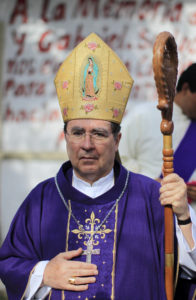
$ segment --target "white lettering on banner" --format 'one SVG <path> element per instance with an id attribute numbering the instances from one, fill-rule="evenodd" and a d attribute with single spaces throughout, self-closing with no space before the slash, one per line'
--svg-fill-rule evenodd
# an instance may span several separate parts
<path id="1" fill-rule="evenodd" d="M 7 0 L 5 6 L 9 12 L 7 17 L 3 69 L 3 114 L 4 126 L 9 133 L 9 126 L 25 122 L 29 126 L 24 126 L 24 130 L 31 132 L 34 124 L 46 123 L 51 122 L 56 126 L 61 120 L 61 115 L 58 107 L 56 94 L 53 81 L 60 64 L 75 46 L 92 31 L 96 32 L 109 46 L 113 48 L 125 63 L 135 81 L 133 90 L 131 94 L 132 101 L 152 100 L 157 98 L 152 69 L 152 47 L 158 33 L 165 30 L 170 31 L 174 36 L 178 45 L 179 57 L 179 72 L 196 59 L 196 36 L 195 32 L 196 18 L 196 4 L 188 1 L 154 1 L 93 0 L 77 0 L 73 1 L 65 0 L 44 0 L 40 1 L 26 0 Z M 61 127 L 55 135 L 58 142 L 61 135 Z M 17 145 L 10 140 L 10 148 L 16 149 Z M 4 10 L 0 9 L 0 15 L 3 19 Z M 54 141 L 54 145 L 59 144 Z"/>

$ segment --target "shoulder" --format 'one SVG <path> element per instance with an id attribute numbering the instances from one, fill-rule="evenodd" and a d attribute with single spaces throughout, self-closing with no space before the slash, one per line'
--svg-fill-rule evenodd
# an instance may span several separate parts
<path id="1" fill-rule="evenodd" d="M 129 188 L 130 194 L 132 194 L 135 198 L 135 195 L 139 195 L 137 196 L 148 205 L 159 208 L 163 207 L 160 204 L 159 199 L 160 191 L 159 193 L 160 187 L 160 183 L 153 179 L 141 174 L 133 173 L 135 172 L 130 172 Z"/>
<path id="2" fill-rule="evenodd" d="M 130 172 L 130 183 L 133 185 L 140 186 L 140 188 L 144 188 L 146 190 L 154 190 L 159 192 L 160 187 L 160 183 L 153 179 L 147 176 L 140 174 L 132 172 Z"/>
<path id="3" fill-rule="evenodd" d="M 148 191 L 154 190 L 159 192 L 160 187 L 160 183 L 157 181 L 147 176 L 134 172 L 128 170 L 125 166 L 121 164 L 121 174 L 124 173 L 128 172 L 129 174 L 129 181 L 128 186 L 132 188 L 132 190 L 135 188 L 143 189 L 150 190 Z"/>
<path id="4" fill-rule="evenodd" d="M 160 191 L 160 183 L 148 177 L 143 175 L 130 172 L 129 189 L 129 198 L 131 197 L 134 202 L 136 203 L 137 207 L 143 208 L 144 210 L 149 212 L 147 213 L 156 218 L 156 219 L 160 217 L 162 220 L 163 214 L 163 206 L 161 206 L 159 199 L 160 194 L 159 189 Z"/>
<path id="5" fill-rule="evenodd" d="M 54 186 L 54 177 L 52 177 L 47 179 L 46 179 L 40 182 L 33 188 L 29 194 L 30 195 L 38 193 L 38 195 L 41 191 L 42 192 L 44 191 L 42 190 L 49 189 Z"/>
<path id="6" fill-rule="evenodd" d="M 55 177 L 51 177 L 47 179 L 42 181 L 35 186 L 30 192 L 24 201 L 22 205 L 22 206 L 27 207 L 33 210 L 40 209 L 42 210 L 46 205 L 48 207 L 46 208 L 52 207 L 56 201 L 57 193 L 58 195 L 55 182 Z M 64 176 L 64 173 L 69 172 L 67 171 L 71 170 L 71 165 L 70 161 L 66 161 L 60 168 L 56 176 L 59 176 L 63 182 L 67 182 Z"/>
<path id="7" fill-rule="evenodd" d="M 11 223 L 9 231 L 14 233 L 15 232 L 20 232 L 21 235 L 25 236 L 27 230 L 35 240 L 39 239 L 39 235 L 42 215 L 43 213 L 43 208 L 46 202 L 47 198 L 50 199 L 50 190 L 54 184 L 53 185 L 54 180 L 51 178 L 40 183 L 34 188 L 32 190 L 27 196 L 18 209 Z"/>
<path id="8" fill-rule="evenodd" d="M 25 200 L 23 202 L 19 210 L 28 210 L 34 211 L 41 208 L 43 204 L 43 201 L 49 197 L 49 196 L 55 188 L 54 178 L 52 177 L 53 178 L 49 178 L 41 182 L 34 187 L 27 196 Z M 48 195 L 48 197 L 45 196 Z"/>

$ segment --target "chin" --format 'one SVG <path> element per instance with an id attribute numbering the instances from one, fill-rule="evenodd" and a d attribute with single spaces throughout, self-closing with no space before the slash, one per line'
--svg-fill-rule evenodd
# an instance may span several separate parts
<path id="1" fill-rule="evenodd" d="M 83 170 L 92 170 L 90 169 L 94 170 L 97 170 L 98 168 L 98 166 L 96 161 L 83 161 L 79 166 L 80 169 Z"/>
<path id="2" fill-rule="evenodd" d="M 80 172 L 83 174 L 92 174 L 97 173 L 97 168 L 93 167 L 95 168 L 87 166 L 82 168 L 81 167 Z"/>

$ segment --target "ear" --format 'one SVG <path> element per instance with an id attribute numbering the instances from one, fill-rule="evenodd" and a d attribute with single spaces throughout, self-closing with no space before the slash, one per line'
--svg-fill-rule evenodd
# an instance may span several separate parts
<path id="1" fill-rule="evenodd" d="M 181 91 L 186 93 L 189 89 L 190 92 L 190 88 L 188 82 L 184 82 L 182 86 L 182 87 Z"/>
<path id="2" fill-rule="evenodd" d="M 115 150 L 117 151 L 119 146 L 120 140 L 122 135 L 121 132 L 119 132 L 117 138 L 115 139 L 116 143 L 115 147 L 116 149 Z"/>
<path id="3" fill-rule="evenodd" d="M 67 145 L 67 136 L 64 132 L 64 138 Z"/>

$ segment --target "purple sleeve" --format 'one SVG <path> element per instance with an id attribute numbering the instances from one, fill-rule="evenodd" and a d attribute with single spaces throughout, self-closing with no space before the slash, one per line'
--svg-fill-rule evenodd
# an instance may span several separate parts
<path id="1" fill-rule="evenodd" d="M 40 203 L 41 199 L 41 188 L 39 187 L 30 193 L 30 194 L 20 207 L 13 220 L 6 238 L 0 250 L 0 277 L 6 287 L 7 292 L 9 299 L 19 299 L 22 297 L 27 285 L 30 273 L 38 262 L 41 260 L 41 252 L 39 240 L 40 240 L 41 207 Z"/>

